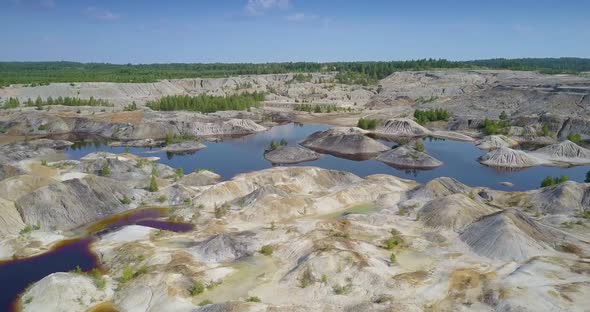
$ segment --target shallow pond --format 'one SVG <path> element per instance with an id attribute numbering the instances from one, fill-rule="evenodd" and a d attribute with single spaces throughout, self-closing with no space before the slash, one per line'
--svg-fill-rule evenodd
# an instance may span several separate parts
<path id="1" fill-rule="evenodd" d="M 95 237 L 127 225 L 135 224 L 147 226 L 159 229 L 180 232 L 189 231 L 194 227 L 190 224 L 174 223 L 160 220 L 167 212 L 162 209 L 140 209 L 113 216 L 81 229 L 83 233 L 88 233 L 85 237 L 60 242 L 47 252 L 36 256 L 10 261 L 0 262 L 0 275 L 2 279 L 2 290 L 0 294 L 0 311 L 11 311 L 16 309 L 18 295 L 24 291 L 31 284 L 50 274 L 57 272 L 66 272 L 74 270 L 78 265 L 82 271 L 86 272 L 99 266 L 98 258 L 89 248 Z"/>
<path id="2" fill-rule="evenodd" d="M 424 142 L 427 152 L 444 163 L 441 167 L 431 170 L 409 170 L 397 169 L 375 160 L 354 161 L 325 154 L 318 160 L 297 164 L 297 166 L 311 166 L 348 171 L 363 177 L 373 174 L 390 174 L 424 183 L 438 177 L 452 177 L 469 186 L 483 186 L 504 190 L 525 190 L 537 188 L 544 177 L 566 175 L 572 180 L 582 182 L 590 166 L 582 166 L 566 168 L 540 166 L 517 171 L 504 171 L 482 165 L 476 159 L 486 152 L 479 149 L 471 142 L 463 142 L 430 138 L 425 138 Z M 263 156 L 264 149 L 268 147 L 271 140 L 279 141 L 284 138 L 292 147 L 314 132 L 329 129 L 328 125 L 304 125 L 291 123 L 274 127 L 267 131 L 238 138 L 229 138 L 219 142 L 205 142 L 207 148 L 192 154 L 184 155 L 176 155 L 157 152 L 158 148 L 130 148 L 130 152 L 142 156 L 157 156 L 161 158 L 160 162 L 175 168 L 182 168 L 186 174 L 197 169 L 209 169 L 219 174 L 225 179 L 229 179 L 238 174 L 272 167 L 271 163 L 265 160 Z M 125 147 L 111 147 L 100 142 L 93 141 L 89 143 L 79 142 L 65 151 L 69 159 L 78 159 L 92 152 L 105 151 L 116 153 L 124 153 Z M 515 187 L 509 187 L 498 184 L 502 182 L 511 182 Z M 382 142 L 390 146 L 396 144 L 392 142 Z"/>

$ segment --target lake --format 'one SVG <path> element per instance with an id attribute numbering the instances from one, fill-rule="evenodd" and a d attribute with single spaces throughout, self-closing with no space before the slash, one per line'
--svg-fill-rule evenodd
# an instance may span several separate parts
<path id="1" fill-rule="evenodd" d="M 363 177 L 374 174 L 388 174 L 424 183 L 438 177 L 452 177 L 469 186 L 480 186 L 503 190 L 527 190 L 539 187 L 541 180 L 547 176 L 567 175 L 572 181 L 583 182 L 590 166 L 580 166 L 567 168 L 540 166 L 514 171 L 501 170 L 480 164 L 476 159 L 486 152 L 479 149 L 471 142 L 463 142 L 430 138 L 423 138 L 426 152 L 444 163 L 441 167 L 430 170 L 406 170 L 394 168 L 373 159 L 360 161 L 346 159 L 325 154 L 318 160 L 298 164 L 295 166 L 315 166 L 323 168 L 348 171 Z M 221 175 L 223 179 L 229 179 L 241 173 L 271 168 L 272 164 L 264 159 L 263 153 L 272 140 L 279 141 L 284 138 L 292 147 L 314 132 L 329 129 L 329 125 L 299 124 L 291 123 L 273 127 L 267 131 L 237 138 L 227 138 L 220 142 L 205 142 L 207 148 L 192 154 L 176 155 L 157 152 L 158 148 L 129 148 L 131 153 L 145 157 L 152 156 L 160 157 L 160 162 L 175 168 L 182 168 L 186 174 L 197 169 L 209 169 Z M 125 152 L 125 147 L 111 147 L 104 142 L 91 141 L 93 142 L 80 142 L 64 151 L 70 159 L 78 159 L 92 152 L 102 151 L 121 153 Z M 500 182 L 514 183 L 513 187 L 503 186 Z M 394 146 L 393 142 L 382 141 L 385 145 Z"/>

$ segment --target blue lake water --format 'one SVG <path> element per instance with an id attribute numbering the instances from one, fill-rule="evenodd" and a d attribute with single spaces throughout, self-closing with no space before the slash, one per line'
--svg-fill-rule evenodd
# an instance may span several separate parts
<path id="1" fill-rule="evenodd" d="M 295 166 L 316 166 L 324 168 L 348 171 L 363 177 L 373 174 L 390 174 L 424 183 L 438 177 L 452 177 L 469 186 L 482 186 L 504 190 L 526 190 L 539 187 L 541 180 L 547 176 L 567 175 L 571 180 L 583 182 L 590 166 L 582 166 L 566 168 L 540 166 L 511 172 L 481 165 L 476 159 L 486 152 L 476 148 L 473 143 L 429 138 L 425 138 L 424 143 L 427 152 L 444 163 L 441 167 L 431 170 L 409 170 L 397 169 L 375 160 L 356 161 L 323 154 L 319 160 L 302 163 Z M 193 154 L 183 155 L 175 155 L 157 152 L 158 148 L 130 148 L 131 153 L 145 157 L 150 156 L 160 157 L 160 162 L 175 168 L 182 168 L 187 174 L 197 169 L 209 169 L 219 174 L 225 179 L 230 179 L 238 174 L 272 167 L 271 163 L 265 160 L 263 156 L 264 149 L 268 147 L 271 140 L 277 141 L 284 139 L 293 146 L 314 132 L 329 129 L 328 125 L 304 125 L 291 123 L 274 127 L 265 132 L 241 137 L 225 139 L 221 142 L 205 142 L 207 148 Z M 79 144 L 65 150 L 70 159 L 78 159 L 90 153 L 98 151 L 106 151 L 114 153 L 124 153 L 125 147 L 113 147 L 97 142 L 89 144 Z M 502 186 L 499 182 L 512 182 L 514 187 Z M 396 143 L 382 142 L 391 146 Z"/>

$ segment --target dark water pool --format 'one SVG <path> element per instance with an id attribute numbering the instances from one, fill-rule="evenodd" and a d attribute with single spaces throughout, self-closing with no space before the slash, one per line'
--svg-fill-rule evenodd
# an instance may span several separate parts
<path id="1" fill-rule="evenodd" d="M 442 176 L 452 177 L 470 186 L 483 186 L 506 190 L 524 190 L 537 188 L 544 177 L 549 176 L 567 175 L 571 180 L 582 182 L 590 166 L 581 166 L 568 168 L 548 167 L 544 166 L 509 172 L 485 166 L 477 162 L 477 158 L 486 152 L 475 147 L 473 143 L 426 138 L 424 142 L 427 152 L 444 163 L 441 167 L 431 170 L 406 170 L 393 168 L 376 160 L 355 161 L 324 154 L 319 160 L 298 164 L 298 166 L 311 166 L 348 171 L 363 177 L 372 174 L 389 174 L 423 183 Z M 185 173 L 191 172 L 198 168 L 211 170 L 219 174 L 225 179 L 229 179 L 238 174 L 269 168 L 273 166 L 263 158 L 263 152 L 272 140 L 278 141 L 284 138 L 291 145 L 297 145 L 297 142 L 314 132 L 329 129 L 328 125 L 313 125 L 287 124 L 274 127 L 263 133 L 236 138 L 226 139 L 221 142 L 205 142 L 207 148 L 190 155 L 175 155 L 155 152 L 158 148 L 130 148 L 131 153 L 143 156 L 157 156 L 161 158 L 160 162 L 175 168 L 183 168 Z M 99 142 L 80 143 L 66 150 L 66 154 L 72 159 L 78 159 L 92 152 L 105 151 L 116 153 L 124 153 L 125 147 L 110 147 Z M 502 182 L 511 182 L 515 187 L 508 187 L 498 184 Z M 391 146 L 395 143 L 383 142 Z"/>
<path id="2" fill-rule="evenodd" d="M 2 285 L 0 293 L 0 311 L 14 311 L 17 307 L 17 298 L 30 284 L 40 280 L 50 274 L 57 272 L 67 272 L 73 270 L 78 266 L 86 272 L 99 266 L 99 261 L 95 254 L 90 250 L 89 246 L 97 236 L 117 229 L 127 225 L 137 224 L 170 231 L 183 232 L 191 230 L 193 226 L 189 224 L 167 222 L 159 219 L 165 215 L 165 210 L 159 209 L 141 209 L 108 218 L 85 228 L 89 235 L 84 238 L 62 241 L 50 251 L 36 256 L 10 261 L 0 262 L 0 274 Z"/>

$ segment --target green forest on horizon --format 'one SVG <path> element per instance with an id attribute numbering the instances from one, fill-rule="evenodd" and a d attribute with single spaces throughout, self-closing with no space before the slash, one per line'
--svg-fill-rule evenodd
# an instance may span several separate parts
<path id="1" fill-rule="evenodd" d="M 315 72 L 338 72 L 336 79 L 339 83 L 371 84 L 398 71 L 460 68 L 465 69 L 504 69 L 537 71 L 549 74 L 575 74 L 590 71 L 590 58 L 581 58 L 547 58 L 493 59 L 466 61 L 451 61 L 443 59 L 425 59 L 402 61 L 344 62 L 328 62 L 324 63 L 308 62 L 259 63 L 212 63 L 208 64 L 198 63 L 140 64 L 81 63 L 64 61 L 54 62 L 0 62 L 0 87 L 13 84 L 44 85 L 54 82 L 154 82 L 165 79 L 198 78 L 212 78 L 254 74 L 308 73 Z"/>

